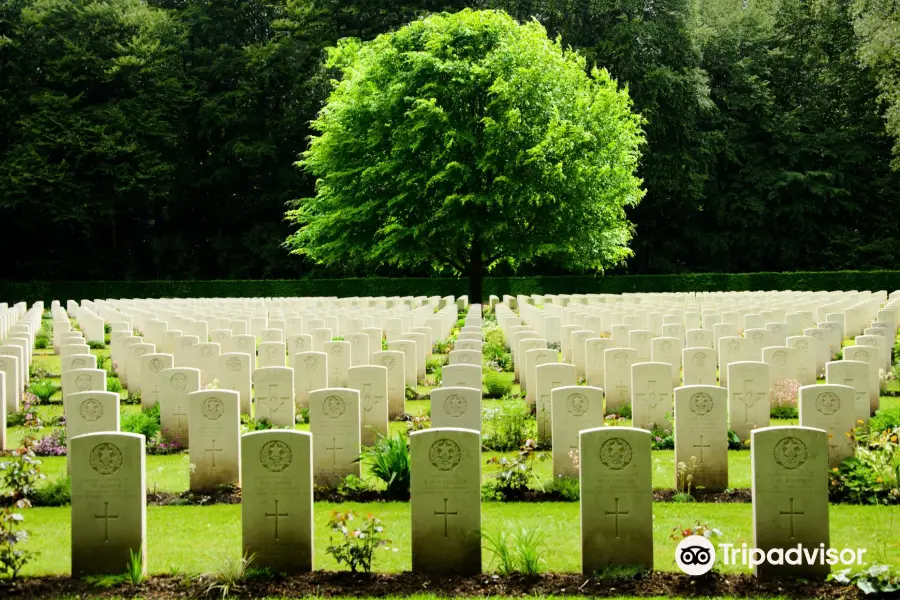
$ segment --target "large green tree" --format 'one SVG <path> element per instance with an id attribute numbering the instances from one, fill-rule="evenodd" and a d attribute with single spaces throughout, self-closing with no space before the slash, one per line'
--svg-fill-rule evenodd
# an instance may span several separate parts
<path id="1" fill-rule="evenodd" d="M 893 147 L 894 159 L 893 166 L 895 170 L 900 170 L 900 0 L 853 0 L 852 7 L 856 32 L 860 39 L 859 54 L 865 64 L 873 68 L 877 75 L 882 100 L 886 106 L 885 117 L 888 132 L 894 137 L 895 143 Z"/>
<path id="2" fill-rule="evenodd" d="M 286 241 L 293 251 L 325 264 L 423 266 L 469 276 L 472 301 L 481 300 L 481 277 L 499 263 L 519 264 L 542 258 L 575 270 L 600 270 L 624 261 L 633 229 L 625 216 L 625 207 L 637 205 L 643 194 L 636 172 L 643 135 L 629 98 L 603 70 L 587 72 L 584 58 L 548 38 L 543 27 L 535 21 L 521 25 L 502 12 L 465 10 L 455 14 L 435 15 L 365 43 L 346 38 L 329 54 L 328 62 L 341 76 L 313 127 L 318 131 L 299 164 L 317 177 L 316 196 L 301 199 L 287 215 L 300 229 Z"/>

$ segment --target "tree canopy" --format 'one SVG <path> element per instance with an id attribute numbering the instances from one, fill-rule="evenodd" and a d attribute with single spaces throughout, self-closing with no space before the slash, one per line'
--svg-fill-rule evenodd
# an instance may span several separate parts
<path id="1" fill-rule="evenodd" d="M 469 276 L 473 297 L 480 297 L 482 274 L 502 261 L 515 265 L 539 257 L 576 269 L 601 269 L 620 263 L 629 253 L 630 226 L 624 208 L 636 205 L 644 194 L 635 173 L 642 137 L 639 117 L 633 113 L 626 89 L 620 90 L 605 70 L 595 68 L 588 75 L 584 57 L 547 38 L 544 28 L 536 20 L 520 25 L 503 12 L 466 10 L 453 14 L 434 15 L 366 43 L 344 39 L 329 55 L 327 65 L 340 71 L 340 78 L 313 126 L 317 132 L 299 163 L 317 178 L 316 195 L 299 201 L 287 215 L 301 228 L 287 240 L 293 250 L 322 263 L 373 267 L 384 264 L 415 268 L 423 264 Z"/>

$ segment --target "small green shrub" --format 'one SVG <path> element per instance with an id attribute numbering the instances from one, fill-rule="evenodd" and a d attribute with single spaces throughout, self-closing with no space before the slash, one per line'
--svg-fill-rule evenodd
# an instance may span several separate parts
<path id="1" fill-rule="evenodd" d="M 748 449 L 749 445 L 743 444 L 737 434 L 734 430 L 729 429 L 727 434 L 728 438 L 728 450 L 741 450 Z M 749 438 L 748 441 L 749 444 Z"/>
<path id="2" fill-rule="evenodd" d="M 776 406 L 770 410 L 770 418 L 775 419 L 783 419 L 787 420 L 800 418 L 797 408 L 793 406 Z"/>
<path id="3" fill-rule="evenodd" d="M 379 548 L 390 549 L 391 541 L 384 537 L 384 527 L 379 519 L 368 513 L 363 519 L 353 511 L 342 512 L 333 510 L 328 526 L 332 533 L 337 535 L 337 542 L 334 541 L 334 537 L 330 537 L 330 544 L 326 550 L 326 554 L 332 555 L 338 564 L 346 563 L 352 573 L 360 569 L 366 573 L 370 573 L 375 550 Z"/>
<path id="4" fill-rule="evenodd" d="M 487 398 L 502 398 L 512 392 L 512 382 L 509 377 L 494 371 L 487 371 L 484 375 L 484 384 Z"/>
<path id="5" fill-rule="evenodd" d="M 372 490 L 372 486 L 364 480 L 357 476 L 353 475 L 348 475 L 340 481 L 336 490 L 338 495 L 345 500 L 350 501 L 356 501 L 363 500 Z"/>
<path id="6" fill-rule="evenodd" d="M 124 389 L 121 384 L 119 378 L 108 374 L 107 379 L 107 391 L 114 393 L 120 393 Z"/>
<path id="7" fill-rule="evenodd" d="M 442 356 L 438 358 L 430 358 L 426 360 L 426 373 L 431 374 L 441 370 L 444 365 L 448 362 L 449 357 Z"/>
<path id="8" fill-rule="evenodd" d="M 42 334 L 38 334 L 35 338 L 35 343 L 34 345 L 35 349 L 47 349 L 50 345 L 50 339 L 48 335 Z"/>
<path id="9" fill-rule="evenodd" d="M 390 437 L 386 437 L 380 434 L 372 447 L 364 448 L 360 456 L 357 460 L 366 462 L 372 474 L 386 484 L 386 495 L 391 499 L 408 499 L 410 494 L 410 472 L 411 459 L 408 439 L 402 433 L 397 433 Z"/>
<path id="10" fill-rule="evenodd" d="M 849 568 L 828 575 L 826 580 L 846 585 L 853 584 L 866 595 L 888 594 L 900 591 L 900 571 L 896 570 L 889 565 L 883 564 L 871 564 L 860 570 L 855 571 Z"/>
<path id="11" fill-rule="evenodd" d="M 630 403 L 626 403 L 621 406 L 616 413 L 611 413 L 605 416 L 606 419 L 620 418 L 629 420 L 632 419 L 632 407 Z"/>
<path id="12" fill-rule="evenodd" d="M 580 483 L 578 477 L 568 477 L 560 476 L 552 479 L 546 486 L 546 492 L 564 501 L 574 502 L 579 500 L 580 496 Z"/>
<path id="13" fill-rule="evenodd" d="M 829 471 L 829 497 L 832 502 L 850 502 L 864 504 L 900 504 L 900 427 L 867 434 L 858 434 L 858 438 L 861 443 L 856 449 L 856 455 L 844 460 L 840 466 Z"/>
<path id="14" fill-rule="evenodd" d="M 133 587 L 136 587 L 143 583 L 146 577 L 144 567 L 143 555 L 141 550 L 135 551 L 129 550 L 130 556 L 126 571 L 126 577 Z"/>
<path id="15" fill-rule="evenodd" d="M 96 355 L 96 363 L 98 369 L 103 369 L 109 371 L 111 370 L 111 357 L 107 355 Z"/>
<path id="16" fill-rule="evenodd" d="M 8 414 L 7 417 L 7 428 L 17 427 L 21 427 L 25 425 L 27 419 L 25 410 L 21 410 L 16 412 Z"/>
<path id="17" fill-rule="evenodd" d="M 40 507 L 55 507 L 67 505 L 71 503 L 71 482 L 69 477 L 65 477 L 59 479 L 51 480 L 46 484 L 36 488 L 32 495 L 32 505 Z"/>
<path id="18" fill-rule="evenodd" d="M 482 498 L 486 500 L 497 500 L 501 501 L 520 500 L 524 497 L 528 490 L 528 484 L 534 481 L 541 490 L 545 491 L 540 481 L 534 471 L 534 461 L 539 460 L 546 460 L 547 454 L 536 452 L 537 446 L 534 440 L 528 439 L 521 447 L 516 457 L 511 460 L 505 457 L 493 457 L 486 462 L 490 465 L 496 465 L 498 469 L 482 486 Z"/>
<path id="19" fill-rule="evenodd" d="M 46 362 L 37 360 L 33 362 L 29 366 L 29 375 L 31 380 L 47 379 L 54 376 L 49 369 Z"/>
<path id="20" fill-rule="evenodd" d="M 148 439 L 154 437 L 160 430 L 161 425 L 160 420 L 159 406 L 155 404 L 152 408 L 146 411 L 124 413 L 121 419 L 121 431 L 142 434 Z"/>
<path id="21" fill-rule="evenodd" d="M 535 429 L 535 422 L 524 402 L 519 401 L 503 402 L 502 407 L 491 409 L 485 409 L 483 413 L 484 429 L 483 446 L 486 450 L 507 451 L 519 448 L 532 436 Z"/>
<path id="22" fill-rule="evenodd" d="M 652 450 L 674 450 L 674 435 L 673 431 L 668 429 L 654 428 L 651 433 Z"/>
<path id="23" fill-rule="evenodd" d="M 59 389 L 59 387 L 56 383 L 49 379 L 45 379 L 40 381 L 35 382 L 30 385 L 28 391 L 35 395 L 39 399 L 41 404 L 48 404 L 51 398 Z"/>
<path id="24" fill-rule="evenodd" d="M 251 565 L 256 555 L 246 553 L 237 559 L 227 555 L 223 557 L 221 567 L 215 572 L 204 575 L 203 579 L 207 582 L 206 595 L 217 593 L 224 599 L 241 590 L 246 579 Z"/>
<path id="25" fill-rule="evenodd" d="M 407 385 L 405 388 L 405 397 L 407 401 L 415 400 L 418 399 L 418 393 L 415 387 Z"/>
<path id="26" fill-rule="evenodd" d="M 494 533 L 483 533 L 486 548 L 498 562 L 497 571 L 501 574 L 507 576 L 517 573 L 533 576 L 540 573 L 541 565 L 545 564 L 545 560 L 540 556 L 540 551 L 543 544 L 543 537 L 540 532 L 523 528 L 511 536 L 501 529 Z M 510 545 L 510 536 L 513 540 Z"/>
<path id="27" fill-rule="evenodd" d="M 869 425 L 870 430 L 873 434 L 891 429 L 900 427 L 900 408 L 894 408 L 890 409 L 884 408 L 880 408 L 870 420 Z"/>
<path id="28" fill-rule="evenodd" d="M 100 350 L 106 348 L 105 342 L 93 340 L 87 342 L 90 349 L 95 350 Z"/>
<path id="29" fill-rule="evenodd" d="M 433 347 L 434 353 L 439 354 L 449 354 L 449 352 L 453 350 L 453 340 L 441 340 L 433 343 Z"/>
<path id="30" fill-rule="evenodd" d="M 254 418 L 247 414 L 241 414 L 240 421 L 240 428 L 242 433 L 246 433 L 269 430 L 274 428 L 274 426 L 269 419 L 262 417 Z"/>

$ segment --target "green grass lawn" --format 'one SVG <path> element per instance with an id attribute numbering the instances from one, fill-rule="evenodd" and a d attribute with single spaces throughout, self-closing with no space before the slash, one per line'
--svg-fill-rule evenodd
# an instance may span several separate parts
<path id="1" fill-rule="evenodd" d="M 240 505 L 214 505 L 202 507 L 148 507 L 148 568 L 151 573 L 204 573 L 220 567 L 225 556 L 238 557 L 241 552 Z M 485 503 L 482 507 L 482 527 L 485 532 L 526 529 L 539 531 L 543 538 L 542 556 L 546 562 L 546 570 L 556 572 L 576 572 L 580 570 L 579 534 L 579 505 L 575 503 Z M 751 506 L 747 504 L 689 504 L 655 503 L 653 528 L 655 569 L 667 571 L 677 571 L 673 556 L 676 543 L 669 538 L 672 531 L 693 525 L 698 521 L 723 530 L 716 543 L 750 544 L 752 540 Z M 839 505 L 830 507 L 831 546 L 836 547 L 868 548 L 866 560 L 900 566 L 900 507 L 866 507 Z M 397 552 L 378 551 L 373 568 L 378 571 L 397 572 L 411 569 L 410 505 L 406 503 L 331 504 L 317 502 L 314 513 L 315 569 L 335 570 L 339 567 L 325 551 L 329 541 L 328 519 L 332 510 L 354 510 L 364 513 L 370 512 L 381 518 Z M 27 547 L 41 553 L 25 570 L 23 575 L 68 574 L 70 569 L 70 508 L 31 508 L 25 511 L 26 525 L 31 537 Z M 484 552 L 484 569 L 491 569 L 491 554 Z M 725 571 L 742 572 L 738 567 L 728 566 Z"/>

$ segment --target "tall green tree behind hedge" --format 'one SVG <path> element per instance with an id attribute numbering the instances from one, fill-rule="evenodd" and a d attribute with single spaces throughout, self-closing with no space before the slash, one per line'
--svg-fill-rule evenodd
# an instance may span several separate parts
<path id="1" fill-rule="evenodd" d="M 702 220 L 693 224 L 695 269 L 745 271 L 811 269 L 862 269 L 894 264 L 900 254 L 897 220 L 880 218 L 900 211 L 900 177 L 890 171 L 890 142 L 881 120 L 875 74 L 857 61 L 858 41 L 854 34 L 847 0 L 812 3 L 801 0 L 755 3 L 745 10 L 740 0 L 730 1 L 730 15 L 720 0 L 710 0 L 703 14 L 712 16 L 703 43 L 704 69 L 709 73 L 715 110 L 710 127 L 718 133 L 715 168 L 703 201 Z"/>
<path id="2" fill-rule="evenodd" d="M 468 276 L 472 301 L 482 299 L 481 278 L 498 263 L 520 264 L 538 257 L 576 269 L 601 270 L 620 263 L 629 254 L 630 226 L 623 208 L 636 205 L 644 194 L 635 172 L 643 136 L 626 90 L 620 91 L 606 72 L 595 69 L 588 75 L 583 57 L 548 39 L 544 28 L 534 21 L 521 25 L 501 11 L 463 11 L 432 16 L 365 43 L 345 39 L 330 55 L 328 64 L 340 70 L 340 77 L 314 125 L 317 132 L 300 164 L 317 177 L 316 196 L 302 199 L 288 215 L 300 228 L 288 241 L 294 251 L 326 264 L 418 266 L 422 264 Z"/>
<path id="3" fill-rule="evenodd" d="M 147 7 L 141 0 L 111 0 L 104 2 L 72 2 L 68 0 L 12 1 L 2 8 L 4 35 L 0 48 L 0 97 L 4 98 L 0 157 L 0 207 L 6 223 L 14 225 L 20 243 L 9 249 L 17 270 L 23 273 L 62 274 L 74 270 L 84 277 L 102 277 L 108 273 L 126 273 L 145 256 L 141 247 L 156 218 L 172 200 L 176 181 L 176 165 L 183 139 L 179 115 L 188 103 L 189 88 L 179 67 L 178 25 L 164 12 Z M 5 226 L 4 239 L 12 241 L 11 229 Z"/>
<path id="4" fill-rule="evenodd" d="M 571 45 L 586 57 L 588 65 L 596 64 L 608 69 L 623 87 L 627 85 L 636 110 L 646 119 L 647 145 L 639 172 L 647 191 L 646 199 L 628 213 L 635 224 L 634 257 L 628 263 L 629 272 L 670 272 L 686 268 L 695 259 L 687 254 L 704 192 L 710 161 L 712 134 L 706 129 L 704 117 L 712 109 L 706 74 L 700 67 L 700 49 L 696 37 L 696 0 L 591 0 L 496 0 L 488 3 L 502 8 L 521 19 L 538 18 L 553 35 L 561 35 L 564 44 Z"/>

